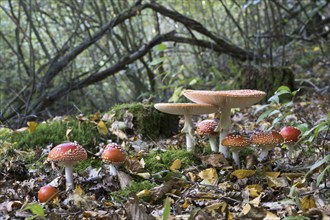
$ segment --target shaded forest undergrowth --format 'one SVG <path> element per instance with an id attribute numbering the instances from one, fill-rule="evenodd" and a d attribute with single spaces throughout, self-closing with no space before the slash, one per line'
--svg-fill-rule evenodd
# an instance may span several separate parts
<path id="1" fill-rule="evenodd" d="M 260 150 L 253 145 L 239 154 L 243 168 L 238 169 L 231 159 L 225 159 L 220 153 L 211 153 L 208 139 L 196 136 L 197 151 L 193 152 L 186 152 L 184 134 L 177 133 L 168 138 L 151 138 L 146 135 L 141 135 L 141 130 L 136 129 L 136 113 L 125 107 L 125 111 L 120 120 L 115 118 L 113 111 L 85 116 L 83 115 L 57 117 L 45 122 L 28 121 L 28 127 L 13 131 L 8 128 L 0 128 L 1 143 L 0 154 L 0 214 L 5 219 L 17 218 L 64 219 L 70 218 L 117 219 L 225 219 L 325 219 L 330 216 L 329 200 L 330 196 L 329 179 L 330 162 L 329 147 L 330 104 L 327 97 L 304 91 L 291 91 L 286 87 L 280 87 L 267 103 L 255 105 L 250 108 L 232 111 L 233 131 L 243 133 L 249 136 L 255 131 L 278 130 L 285 126 L 294 126 L 300 129 L 302 133 L 299 140 L 295 145 L 295 150 L 292 158 L 288 158 L 287 144 L 278 145 L 269 155 L 265 162 L 260 162 L 256 159 Z M 64 172 L 62 168 L 47 161 L 47 156 L 52 147 L 66 141 L 76 141 L 88 151 L 88 159 L 76 164 L 74 168 L 75 189 L 66 191 Z M 119 168 L 118 176 L 109 176 L 109 166 L 101 160 L 102 150 L 109 141 L 120 143 L 127 153 L 126 163 Z M 40 188 L 48 184 L 56 187 L 61 191 L 55 199 L 44 203 L 39 203 L 37 195 Z M 194 117 L 194 123 L 210 117 L 217 119 L 217 115 L 204 115 Z M 178 127 L 182 127 L 181 119 Z"/>

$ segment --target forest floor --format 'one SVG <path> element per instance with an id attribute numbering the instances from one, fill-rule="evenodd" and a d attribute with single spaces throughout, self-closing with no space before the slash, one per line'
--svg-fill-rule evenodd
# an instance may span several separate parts
<path id="1" fill-rule="evenodd" d="M 149 141 L 143 140 L 139 134 L 128 134 L 123 131 L 116 134 L 127 154 L 126 164 L 119 168 L 118 176 L 110 176 L 107 164 L 101 162 L 100 155 L 105 144 L 99 144 L 93 152 L 88 151 L 89 165 L 74 175 L 75 189 L 66 191 L 64 171 L 60 166 L 54 166 L 46 159 L 52 145 L 38 147 L 34 149 L 20 149 L 8 150 L 15 144 L 7 140 L 1 142 L 0 188 L 0 219 L 173 219 L 330 219 L 330 190 L 329 117 L 330 102 L 327 96 L 318 94 L 311 90 L 296 97 L 292 106 L 278 105 L 267 106 L 281 111 L 285 117 L 273 127 L 278 131 L 282 126 L 294 124 L 301 129 L 302 134 L 292 158 L 288 158 L 286 145 L 277 146 L 269 155 L 268 159 L 262 163 L 257 161 L 258 148 L 252 147 L 240 155 L 242 168 L 238 169 L 231 159 L 225 159 L 222 154 L 210 152 L 207 138 L 196 137 L 196 153 L 185 152 L 185 139 L 183 134 L 178 134 L 170 138 Z M 233 129 L 250 135 L 254 130 L 267 130 L 280 115 L 276 111 L 273 116 L 269 115 L 256 123 L 260 114 L 254 114 L 261 105 L 256 105 L 233 113 Z M 37 195 L 40 187 L 50 184 L 61 190 L 57 198 L 46 203 L 39 203 Z M 195 117 L 194 122 L 207 118 Z M 29 156 L 29 161 L 23 158 Z M 85 120 L 92 120 L 88 116 Z"/>

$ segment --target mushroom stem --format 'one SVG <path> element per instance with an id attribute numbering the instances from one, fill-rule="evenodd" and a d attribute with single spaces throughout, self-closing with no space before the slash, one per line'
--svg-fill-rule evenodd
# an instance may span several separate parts
<path id="1" fill-rule="evenodd" d="M 239 151 L 233 151 L 232 154 L 233 159 L 237 167 L 240 168 L 240 162 L 239 155 Z"/>
<path id="2" fill-rule="evenodd" d="M 231 127 L 231 119 L 230 115 L 231 111 L 231 108 L 221 108 L 221 113 L 219 129 L 220 133 L 219 144 L 219 152 L 223 154 L 224 154 L 225 158 L 229 158 L 230 155 L 227 147 L 226 147 L 221 144 L 224 137 L 226 137 Z"/>
<path id="3" fill-rule="evenodd" d="M 115 166 L 116 165 L 110 164 L 109 165 L 109 174 L 112 176 L 117 176 L 117 170 Z"/>
<path id="4" fill-rule="evenodd" d="M 293 158 L 294 148 L 294 144 L 292 143 L 287 143 L 286 146 L 287 144 L 288 154 L 287 155 L 289 159 L 292 159 Z"/>
<path id="5" fill-rule="evenodd" d="M 73 164 L 71 162 L 67 162 L 69 163 L 66 163 L 65 167 L 65 171 L 66 185 L 66 190 L 69 190 L 74 188 L 73 179 Z"/>
<path id="6" fill-rule="evenodd" d="M 217 139 L 215 136 L 209 136 L 209 141 L 212 152 L 218 152 Z"/>
<path id="7" fill-rule="evenodd" d="M 258 159 L 260 162 L 266 159 L 268 155 L 269 150 L 267 149 L 262 149 L 262 151 L 261 151 Z"/>
<path id="8" fill-rule="evenodd" d="M 186 136 L 186 140 L 187 150 L 189 151 L 193 151 L 195 150 L 193 134 L 193 128 L 192 115 L 186 115 L 188 114 L 184 115 L 184 126 L 182 130 L 181 131 L 183 134 L 184 132 Z"/>

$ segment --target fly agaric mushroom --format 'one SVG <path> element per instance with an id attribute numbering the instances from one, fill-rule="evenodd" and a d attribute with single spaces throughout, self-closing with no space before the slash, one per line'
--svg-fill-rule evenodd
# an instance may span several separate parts
<path id="1" fill-rule="evenodd" d="M 272 132 L 258 132 L 252 135 L 251 138 L 251 143 L 261 148 L 262 149 L 258 159 L 260 160 L 258 161 L 262 161 L 267 158 L 268 154 L 269 151 L 273 149 L 274 149 L 274 147 L 283 143 L 284 139 L 279 133 L 275 131 L 270 131 Z"/>
<path id="2" fill-rule="evenodd" d="M 38 192 L 38 198 L 39 202 L 43 203 L 46 202 L 47 202 L 53 199 L 58 195 L 59 191 L 54 187 L 50 185 L 46 185 L 46 186 L 41 187 Z"/>
<path id="3" fill-rule="evenodd" d="M 122 165 L 125 161 L 126 157 L 125 151 L 118 144 L 114 143 L 109 143 L 105 148 L 102 154 L 102 160 L 108 163 L 109 163 L 110 173 L 111 176 L 117 176 L 117 171 L 116 166 Z"/>
<path id="4" fill-rule="evenodd" d="M 48 159 L 49 161 L 58 162 L 60 166 L 61 165 L 65 166 L 66 187 L 67 191 L 69 189 L 73 189 L 73 166 L 76 162 L 81 161 L 87 159 L 87 153 L 85 149 L 81 146 L 75 142 L 67 142 L 69 143 L 65 143 L 58 145 L 51 150 L 48 155 Z"/>
<path id="5" fill-rule="evenodd" d="M 222 145 L 228 147 L 232 153 L 234 161 L 238 168 L 240 168 L 240 164 L 239 153 L 242 149 L 250 145 L 249 139 L 242 135 L 235 133 L 234 133 L 226 136 L 222 141 Z"/>
<path id="6" fill-rule="evenodd" d="M 183 115 L 184 117 L 184 126 L 181 132 L 186 134 L 186 140 L 187 150 L 190 151 L 194 151 L 194 143 L 193 132 L 194 134 L 193 128 L 192 115 L 199 115 L 204 114 L 215 113 L 217 110 L 214 106 L 207 104 L 183 103 L 158 103 L 153 106 L 158 110 L 169 114 L 179 115 Z"/>
<path id="7" fill-rule="evenodd" d="M 231 108 L 241 108 L 248 107 L 259 101 L 265 97 L 266 93 L 262 91 L 256 90 L 242 89 L 244 90 L 233 90 L 219 91 L 197 90 L 184 90 L 183 95 L 189 99 L 197 103 L 206 104 L 210 104 L 216 107 L 221 114 L 220 123 L 221 127 L 218 125 L 218 130 L 220 131 L 219 152 L 223 153 L 226 158 L 230 157 L 229 156 L 228 148 L 222 145 L 222 140 L 228 133 L 231 127 Z"/>
<path id="8" fill-rule="evenodd" d="M 288 157 L 291 159 L 293 155 L 294 147 L 294 143 L 298 141 L 298 137 L 300 136 L 301 132 L 298 128 L 291 126 L 286 126 L 285 128 L 284 126 L 280 132 L 280 133 L 284 139 L 284 141 L 288 147 Z"/>
<path id="9" fill-rule="evenodd" d="M 210 145 L 212 152 L 218 152 L 217 141 L 217 137 L 219 136 L 219 132 L 215 131 L 215 130 L 218 125 L 218 123 L 214 120 L 207 119 L 209 120 L 204 120 L 198 123 L 197 126 L 195 134 L 200 135 L 208 136 Z"/>

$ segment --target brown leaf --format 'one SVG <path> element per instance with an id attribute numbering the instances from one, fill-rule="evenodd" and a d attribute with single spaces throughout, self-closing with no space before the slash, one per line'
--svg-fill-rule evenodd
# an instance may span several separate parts
<path id="1" fill-rule="evenodd" d="M 128 216 L 128 219 L 135 220 L 154 220 L 156 219 L 152 216 L 146 213 L 145 207 L 144 207 L 141 205 L 139 205 L 139 200 L 135 195 L 134 197 L 130 197 L 124 207 Z"/>
<path id="2" fill-rule="evenodd" d="M 128 174 L 124 172 L 120 171 L 117 172 L 118 175 L 117 175 L 120 185 L 121 189 L 123 189 L 130 185 L 130 184 L 132 181 L 133 180 L 131 176 Z"/>
<path id="3" fill-rule="evenodd" d="M 162 199 L 165 198 L 165 194 L 169 192 L 172 188 L 175 182 L 173 180 L 169 180 L 171 181 L 166 182 L 160 186 L 155 187 L 151 189 L 150 190 L 150 195 L 153 201 L 157 201 Z"/>
<path id="4" fill-rule="evenodd" d="M 210 165 L 215 168 L 221 168 L 229 164 L 225 157 L 224 158 L 223 154 L 209 154 L 211 155 L 203 156 L 198 156 L 202 163 L 206 165 Z"/>

